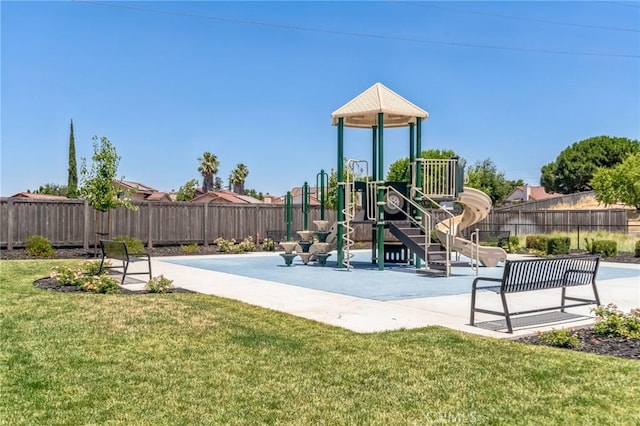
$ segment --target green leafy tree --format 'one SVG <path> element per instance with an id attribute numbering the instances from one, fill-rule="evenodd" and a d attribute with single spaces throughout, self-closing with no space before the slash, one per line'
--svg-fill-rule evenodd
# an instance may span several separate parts
<path id="1" fill-rule="evenodd" d="M 176 198 L 177 201 L 191 201 L 195 197 L 196 189 L 198 183 L 199 182 L 195 179 L 190 180 L 180 187 L 177 193 Z"/>
<path id="2" fill-rule="evenodd" d="M 218 176 L 217 175 L 214 179 L 213 188 L 214 191 L 218 191 L 223 189 L 223 185 L 224 183 L 222 179 Z"/>
<path id="3" fill-rule="evenodd" d="M 81 183 L 80 194 L 96 212 L 107 212 L 121 206 L 134 210 L 138 209 L 131 202 L 125 193 L 115 185 L 117 170 L 120 158 L 108 138 L 93 136 L 93 153 L 91 166 L 87 168 L 87 161 L 83 157 L 81 168 Z M 110 214 L 107 215 L 107 225 L 105 231 L 104 226 L 99 226 L 98 214 L 94 215 L 95 229 L 103 235 L 108 235 L 110 226 Z M 93 249 L 97 249 L 97 233 Z"/>
<path id="4" fill-rule="evenodd" d="M 204 192 L 208 192 L 212 190 L 214 186 L 214 176 L 218 173 L 219 161 L 217 156 L 209 152 L 204 152 L 202 157 L 199 157 L 198 160 L 200 164 L 198 168 L 198 172 L 203 176 L 203 183 L 202 187 Z"/>
<path id="5" fill-rule="evenodd" d="M 640 212 L 640 153 L 636 153 L 628 156 L 623 162 L 612 168 L 599 168 L 594 174 L 591 184 L 596 193 L 596 200 L 609 205 L 617 203 L 622 203 L 626 205 L 631 206 Z"/>
<path id="6" fill-rule="evenodd" d="M 466 186 L 480 190 L 484 192 L 491 198 L 493 205 L 500 205 L 509 194 L 517 187 L 525 184 L 521 179 L 516 181 L 508 180 L 504 177 L 504 173 L 498 171 L 496 165 L 489 159 L 476 162 L 475 164 L 467 168 L 466 173 L 467 181 Z"/>
<path id="7" fill-rule="evenodd" d="M 240 194 L 244 194 L 244 184 L 247 177 L 249 173 L 247 166 L 242 163 L 238 163 L 231 173 L 229 180 L 230 186 L 234 192 Z"/>
<path id="8" fill-rule="evenodd" d="M 78 198 L 79 193 L 78 186 L 78 176 L 76 158 L 75 144 L 73 122 L 71 119 L 70 128 L 69 148 L 68 169 L 68 174 L 67 193 L 66 195 L 70 198 Z"/>
<path id="9" fill-rule="evenodd" d="M 337 210 L 338 204 L 338 184 L 337 171 L 331 169 L 328 179 L 328 186 L 326 190 L 327 192 L 325 204 L 328 209 Z M 356 169 L 355 173 L 350 170 L 346 165 L 347 161 L 345 158 L 344 174 L 344 178 L 350 181 L 361 181 L 365 179 L 365 176 L 359 173 L 360 171 Z"/>
<path id="10" fill-rule="evenodd" d="M 597 136 L 577 142 L 566 148 L 561 152 L 554 162 L 548 163 L 541 168 L 541 177 L 540 182 L 547 192 L 561 193 L 566 194 L 592 190 L 591 181 L 597 169 L 602 167 L 611 168 L 622 162 L 630 154 L 640 152 L 640 141 L 625 138 L 605 136 Z"/>
<path id="11" fill-rule="evenodd" d="M 67 186 L 52 183 L 48 183 L 41 186 L 36 190 L 32 191 L 28 190 L 27 193 L 31 192 L 39 194 L 55 195 L 60 196 L 67 196 Z"/>
<path id="12" fill-rule="evenodd" d="M 409 182 L 410 178 L 409 159 L 407 156 L 396 161 L 390 165 L 386 180 L 393 182 Z M 422 152 L 421 158 L 428 159 L 448 159 L 456 156 L 455 151 L 447 149 L 442 150 L 438 149 L 430 149 Z"/>
<path id="13" fill-rule="evenodd" d="M 245 189 L 244 192 L 244 194 L 260 200 L 264 200 L 264 196 L 263 192 L 259 192 L 254 189 Z"/>

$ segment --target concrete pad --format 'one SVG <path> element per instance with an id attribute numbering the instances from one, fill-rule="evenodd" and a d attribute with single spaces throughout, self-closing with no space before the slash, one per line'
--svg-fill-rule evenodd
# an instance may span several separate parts
<path id="1" fill-rule="evenodd" d="M 512 338 L 554 328 L 577 327 L 593 324 L 594 319 L 589 306 L 567 309 L 573 316 L 562 317 L 560 323 L 524 326 L 515 330 L 514 334 L 495 330 L 495 323 L 504 318 L 476 313 L 477 326 L 469 326 L 470 293 L 431 297 L 409 298 L 382 301 L 331 292 L 273 281 L 169 263 L 176 260 L 212 258 L 217 256 L 180 256 L 180 257 L 152 258 L 154 276 L 162 275 L 174 281 L 174 285 L 197 292 L 228 298 L 363 333 L 415 328 L 436 325 L 471 333 L 501 338 Z M 605 305 L 612 302 L 625 312 L 640 307 L 640 265 L 618 264 L 602 262 L 601 266 L 607 266 L 606 276 L 615 277 L 617 271 L 622 278 L 597 279 L 601 302 Z M 513 311 L 560 305 L 560 289 L 511 294 L 507 296 L 510 309 Z M 477 305 L 489 309 L 501 310 L 500 296 L 490 292 L 477 292 Z M 578 296 L 592 296 L 590 287 L 585 286 L 568 289 L 572 294 Z M 243 262 L 250 263 L 253 256 L 265 256 L 260 253 L 227 256 L 242 256 Z M 345 277 L 345 272 L 332 271 L 335 281 Z M 311 274 L 317 273 L 317 268 L 310 267 L 306 270 Z M 468 277 L 470 289 L 475 274 Z M 410 274 L 399 274 L 404 279 L 409 279 Z M 488 268 L 479 272 L 495 273 Z M 287 268 L 278 268 L 286 274 Z M 358 274 L 357 270 L 346 274 Z"/>

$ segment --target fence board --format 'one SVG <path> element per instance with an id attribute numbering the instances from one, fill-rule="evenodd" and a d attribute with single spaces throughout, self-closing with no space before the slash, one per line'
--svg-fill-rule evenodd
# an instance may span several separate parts
<path id="1" fill-rule="evenodd" d="M 267 230 L 286 230 L 284 219 L 285 208 L 281 205 L 248 205 L 208 204 L 205 217 L 205 204 L 182 202 L 133 202 L 139 210 L 133 211 L 122 208 L 111 211 L 110 236 L 132 236 L 148 244 L 159 245 L 196 243 L 211 243 L 217 238 L 241 240 L 249 236 L 258 239 L 265 238 Z M 24 247 L 28 236 L 41 235 L 47 238 L 57 247 L 93 247 L 96 232 L 95 211 L 87 206 L 83 200 L 39 200 L 12 198 L 0 198 L 0 244 L 3 248 Z M 484 220 L 472 227 L 482 230 L 511 231 L 512 235 L 574 231 L 578 226 L 585 230 L 594 229 L 616 232 L 627 232 L 627 221 L 626 210 L 608 210 L 494 211 Z M 371 237 L 371 224 L 355 224 L 354 240 L 359 241 L 369 241 Z M 295 238 L 295 232 L 303 228 L 302 208 L 294 205 L 292 230 Z M 319 207 L 310 208 L 308 225 L 311 230 L 316 229 L 312 222 L 320 217 Z M 448 217 L 446 213 L 433 210 L 431 227 Z M 326 219 L 333 223 L 336 219 L 336 211 L 325 211 Z M 106 214 L 102 214 L 105 221 Z"/>

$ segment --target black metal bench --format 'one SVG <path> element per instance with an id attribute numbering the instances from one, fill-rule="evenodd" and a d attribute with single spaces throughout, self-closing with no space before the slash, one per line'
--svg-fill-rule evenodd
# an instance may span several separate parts
<path id="1" fill-rule="evenodd" d="M 122 276 L 121 285 L 123 284 L 127 275 L 149 275 L 150 280 L 152 277 L 150 257 L 147 253 L 135 254 L 133 255 L 128 252 L 125 242 L 112 240 L 100 240 L 100 245 L 102 256 L 99 272 L 100 273 L 104 270 L 111 270 L 122 269 Z M 129 263 L 141 261 L 148 263 L 148 272 L 128 272 Z M 111 265 L 105 262 L 106 259 L 113 259 L 121 261 L 122 265 Z"/>
<path id="2" fill-rule="evenodd" d="M 266 238 L 270 239 L 276 243 L 280 243 L 281 242 L 286 241 L 286 230 L 267 230 L 266 233 Z"/>
<path id="3" fill-rule="evenodd" d="M 511 316 L 561 309 L 561 313 L 567 308 L 592 304 L 599 305 L 600 301 L 596 285 L 596 276 L 600 259 L 600 255 L 585 255 L 581 256 L 566 256 L 551 258 L 519 260 L 506 260 L 502 278 L 495 278 L 479 277 L 473 280 L 471 304 L 470 324 L 474 326 L 474 317 L 476 312 L 505 316 L 508 332 L 513 333 Z M 512 293 L 551 289 L 562 288 L 561 302 L 560 306 L 515 312 L 509 312 L 507 304 L 506 294 Z M 477 290 L 488 290 L 500 294 L 503 308 L 503 312 L 477 308 L 475 304 Z M 565 290 L 569 287 L 581 286 L 584 285 L 591 285 L 593 289 L 594 299 L 587 299 L 567 296 Z M 499 283 L 498 285 L 478 286 L 481 281 Z M 579 303 L 566 304 L 566 300 Z"/>

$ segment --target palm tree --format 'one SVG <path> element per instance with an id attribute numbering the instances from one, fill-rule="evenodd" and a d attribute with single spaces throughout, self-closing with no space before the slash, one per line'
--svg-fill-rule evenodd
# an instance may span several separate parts
<path id="1" fill-rule="evenodd" d="M 216 155 L 209 152 L 204 152 L 202 157 L 199 157 L 198 160 L 200 163 L 198 170 L 203 177 L 203 184 L 202 186 L 205 193 L 210 191 L 213 189 L 214 179 L 214 175 L 216 175 L 218 171 L 219 161 Z"/>
<path id="2" fill-rule="evenodd" d="M 238 163 L 235 168 L 231 173 L 229 180 L 230 184 L 233 188 L 233 192 L 241 194 L 244 194 L 244 184 L 247 177 L 249 173 L 247 166 L 242 163 Z"/>

